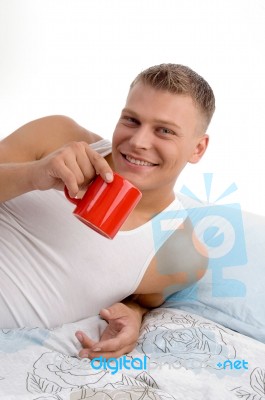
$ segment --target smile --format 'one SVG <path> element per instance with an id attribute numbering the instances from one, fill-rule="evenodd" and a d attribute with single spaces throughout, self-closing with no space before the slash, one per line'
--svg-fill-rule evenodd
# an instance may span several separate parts
<path id="1" fill-rule="evenodd" d="M 137 159 L 134 158 L 129 156 L 130 155 L 123 155 L 123 156 L 129 163 L 134 164 L 138 166 L 154 166 L 158 164 L 154 164 L 143 160 Z"/>

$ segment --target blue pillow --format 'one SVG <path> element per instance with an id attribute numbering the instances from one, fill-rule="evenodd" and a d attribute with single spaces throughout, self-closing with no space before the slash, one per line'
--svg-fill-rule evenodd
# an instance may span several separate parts
<path id="1" fill-rule="evenodd" d="M 221 205 L 210 205 L 200 204 L 186 196 L 180 195 L 182 203 L 186 209 L 193 225 L 194 232 L 207 247 L 209 254 L 209 267 L 203 278 L 195 284 L 170 296 L 161 307 L 173 307 L 194 313 L 221 324 L 227 327 L 265 343 L 265 217 L 260 216 L 240 210 L 238 203 L 227 206 Z"/>

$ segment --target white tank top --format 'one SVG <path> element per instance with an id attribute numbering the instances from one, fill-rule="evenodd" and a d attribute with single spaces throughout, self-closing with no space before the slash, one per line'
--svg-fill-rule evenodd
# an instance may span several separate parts
<path id="1" fill-rule="evenodd" d="M 72 213 L 75 206 L 66 199 L 63 193 L 55 190 L 47 191 L 35 191 L 27 193 L 0 205 L 0 328 L 31 327 L 46 327 L 50 328 L 98 314 L 100 310 L 124 299 L 135 291 L 155 253 L 168 237 L 167 229 L 161 229 L 161 237 L 157 241 L 157 230 L 154 242 L 153 223 L 150 221 L 132 231 L 120 231 L 113 240 L 102 237 L 75 218 Z M 91 146 L 105 156 L 111 152 L 111 144 L 107 141 L 103 140 Z M 177 198 L 166 210 L 179 210 L 183 207 Z M 174 222 L 171 228 L 172 233 L 182 221 Z"/>

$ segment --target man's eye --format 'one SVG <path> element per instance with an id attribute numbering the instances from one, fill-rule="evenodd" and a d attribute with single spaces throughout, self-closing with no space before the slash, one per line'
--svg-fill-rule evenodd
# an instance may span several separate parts
<path id="1" fill-rule="evenodd" d="M 131 125 L 139 124 L 138 123 L 138 122 L 135 118 L 126 116 L 124 116 L 121 118 Z"/>
<path id="2" fill-rule="evenodd" d="M 166 128 L 160 128 L 158 129 L 159 133 L 160 133 L 164 135 L 169 134 L 175 135 L 175 132 L 170 129 Z"/>

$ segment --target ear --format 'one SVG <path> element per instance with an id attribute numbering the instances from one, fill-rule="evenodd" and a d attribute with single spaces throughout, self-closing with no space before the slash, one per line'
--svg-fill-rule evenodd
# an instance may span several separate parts
<path id="1" fill-rule="evenodd" d="M 206 150 L 208 145 L 209 140 L 209 136 L 207 134 L 203 134 L 205 135 L 199 137 L 199 142 L 198 140 L 195 148 L 189 160 L 187 160 L 191 163 L 195 163 L 199 162 Z"/>

